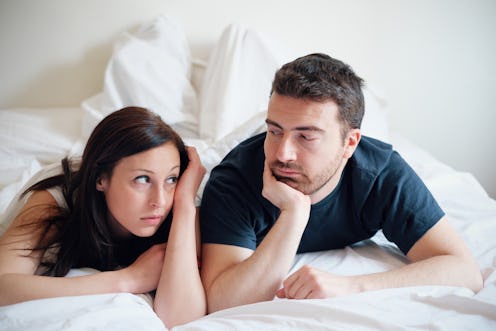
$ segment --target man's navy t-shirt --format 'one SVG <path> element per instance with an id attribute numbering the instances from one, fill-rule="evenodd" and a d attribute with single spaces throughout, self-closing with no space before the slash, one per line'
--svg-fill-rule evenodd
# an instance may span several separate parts
<path id="1" fill-rule="evenodd" d="M 381 229 L 388 240 L 393 242 L 406 254 L 417 240 L 443 216 L 443 212 L 425 185 L 413 170 L 390 145 L 363 135 L 361 140 L 352 157 L 348 161 L 337 186 L 326 198 L 311 206 L 310 217 L 299 246 L 298 253 L 341 248 L 369 238 Z M 263 148 L 265 137 L 265 132 L 246 140 L 233 149 L 218 166 L 213 169 L 203 194 L 200 214 L 202 242 L 233 245 L 255 250 L 279 216 L 279 210 L 261 195 L 262 189 L 262 176 L 265 156 Z"/>

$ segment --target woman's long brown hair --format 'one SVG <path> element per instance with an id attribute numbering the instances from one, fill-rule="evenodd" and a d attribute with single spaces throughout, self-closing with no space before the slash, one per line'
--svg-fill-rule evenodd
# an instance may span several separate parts
<path id="1" fill-rule="evenodd" d="M 41 263 L 45 270 L 44 275 L 65 276 L 71 268 L 88 267 L 103 271 L 115 269 L 118 265 L 116 260 L 115 243 L 107 219 L 107 206 L 103 193 L 96 189 L 96 182 L 103 176 L 111 176 L 116 163 L 123 158 L 154 148 L 168 142 L 173 142 L 180 154 L 181 174 L 188 163 L 187 153 L 183 142 L 179 135 L 156 114 L 140 107 L 127 107 L 110 114 L 99 123 L 90 135 L 84 151 L 79 169 L 72 170 L 69 158 L 62 159 L 63 174 L 45 179 L 28 188 L 23 194 L 60 186 L 67 204 L 67 208 L 59 207 L 56 216 L 51 216 L 41 222 L 32 222 L 45 227 L 42 236 L 32 250 L 45 252 L 51 248 L 57 249 L 55 259 L 42 258 Z"/>

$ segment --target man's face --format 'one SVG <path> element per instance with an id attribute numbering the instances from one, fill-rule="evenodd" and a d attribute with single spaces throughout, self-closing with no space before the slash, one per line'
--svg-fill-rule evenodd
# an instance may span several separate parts
<path id="1" fill-rule="evenodd" d="M 279 180 L 307 195 L 317 196 L 319 200 L 328 195 L 334 188 L 339 180 L 343 167 L 350 156 L 348 146 L 347 139 L 343 139 L 341 132 L 341 125 L 338 119 L 338 105 L 333 101 L 318 102 L 284 96 L 273 93 L 270 99 L 267 118 L 267 134 L 264 146 L 265 155 L 273 175 Z M 317 202 L 313 197 L 313 203 Z"/>

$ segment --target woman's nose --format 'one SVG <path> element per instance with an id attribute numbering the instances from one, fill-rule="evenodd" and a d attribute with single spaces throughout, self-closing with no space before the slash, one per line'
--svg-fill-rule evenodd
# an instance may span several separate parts
<path id="1" fill-rule="evenodd" d="M 159 208 L 163 207 L 166 203 L 167 197 L 167 195 L 164 188 L 163 188 L 158 187 L 153 190 L 153 193 L 150 198 L 150 205 L 155 208 Z"/>

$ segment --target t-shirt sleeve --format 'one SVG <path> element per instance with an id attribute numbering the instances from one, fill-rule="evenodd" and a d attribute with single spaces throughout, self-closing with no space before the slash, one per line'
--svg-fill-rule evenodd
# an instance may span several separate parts
<path id="1" fill-rule="evenodd" d="M 256 250 L 256 237 L 253 225 L 252 209 L 254 205 L 251 201 L 253 195 L 248 189 L 248 185 L 242 182 L 241 176 L 232 169 L 228 168 L 222 168 L 221 170 L 213 171 L 204 191 L 200 211 L 201 238 L 203 243 L 211 243 L 233 245 Z"/>
<path id="2" fill-rule="evenodd" d="M 389 165 L 378 175 L 363 212 L 364 217 L 368 218 L 373 217 L 377 227 L 381 228 L 386 238 L 397 245 L 403 253 L 407 254 L 413 245 L 434 225 L 444 216 L 444 212 L 438 204 L 426 185 L 410 166 L 404 161 L 398 153 L 394 152 L 391 156 Z"/>

